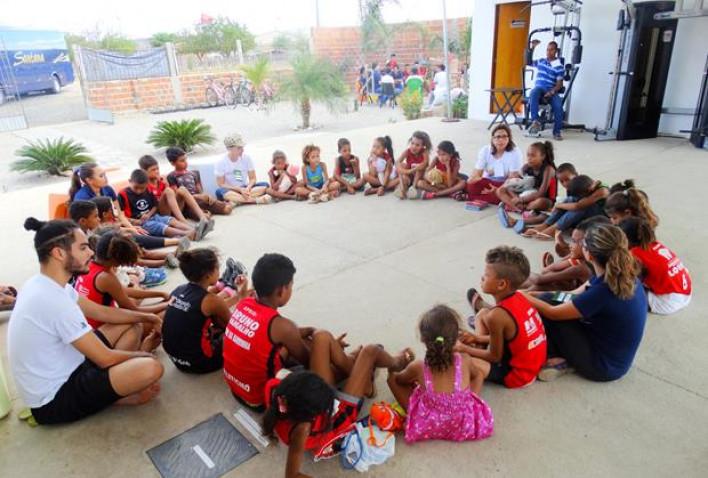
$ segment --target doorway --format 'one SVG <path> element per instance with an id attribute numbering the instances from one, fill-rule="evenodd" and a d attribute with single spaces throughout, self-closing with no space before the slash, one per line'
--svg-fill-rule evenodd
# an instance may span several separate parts
<path id="1" fill-rule="evenodd" d="M 525 61 L 524 52 L 527 46 L 531 8 L 531 1 L 523 1 L 523 2 L 507 3 L 496 5 L 496 17 L 493 56 L 492 71 L 492 88 L 522 88 L 522 78 Z M 495 113 L 494 104 L 490 98 L 490 113 Z M 522 106 L 520 102 L 516 108 L 517 113 L 521 111 Z M 497 99 L 501 104 L 501 95 L 497 94 Z"/>
<path id="2" fill-rule="evenodd" d="M 630 74 L 626 82 L 621 107 L 617 138 L 621 140 L 649 138 L 657 137 L 659 123 L 678 20 L 654 20 L 654 14 L 674 10 L 674 2 L 661 2 L 635 3 L 636 13 L 629 51 L 627 70 Z"/>

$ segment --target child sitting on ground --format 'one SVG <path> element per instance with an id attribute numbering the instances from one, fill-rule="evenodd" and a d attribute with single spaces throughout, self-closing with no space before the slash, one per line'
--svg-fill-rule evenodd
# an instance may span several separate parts
<path id="1" fill-rule="evenodd" d="M 554 262 L 551 254 L 547 251 L 543 257 L 543 271 L 539 274 L 531 273 L 528 280 L 519 288 L 530 291 L 573 291 L 589 280 L 593 272 L 592 265 L 585 260 L 582 250 L 582 242 L 589 227 L 603 223 L 609 223 L 609 219 L 604 216 L 595 216 L 584 220 L 574 228 L 571 235 L 569 256 L 558 262 Z"/>
<path id="2" fill-rule="evenodd" d="M 121 209 L 132 225 L 142 227 L 149 235 L 160 237 L 179 237 L 186 236 L 194 240 L 201 240 L 206 232 L 208 223 L 199 222 L 197 230 L 189 224 L 178 220 L 173 217 L 157 214 L 157 201 L 154 195 L 147 190 L 148 178 L 147 173 L 141 169 L 136 169 L 131 174 L 128 187 L 124 188 L 119 194 L 118 198 Z"/>
<path id="3" fill-rule="evenodd" d="M 339 182 L 342 187 L 346 189 L 349 194 L 354 194 L 358 191 L 362 190 L 365 182 L 361 174 L 359 158 L 351 154 L 351 144 L 349 140 L 345 138 L 340 138 L 337 143 L 339 155 L 336 160 L 334 175 L 335 180 Z"/>
<path id="4" fill-rule="evenodd" d="M 243 275 L 239 280 L 238 292 L 228 287 L 224 288 L 217 294 L 209 291 L 219 280 L 219 261 L 215 251 L 203 248 L 183 252 L 179 257 L 179 265 L 180 269 L 189 282 L 176 288 L 171 292 L 162 327 L 163 348 L 177 368 L 183 372 L 199 374 L 220 370 L 223 366 L 223 334 L 231 314 L 230 308 L 247 295 L 247 281 Z"/>
<path id="5" fill-rule="evenodd" d="M 324 202 L 339 195 L 340 185 L 337 181 L 331 181 L 328 175 L 326 163 L 320 161 L 320 149 L 317 145 L 309 144 L 303 149 L 302 156 L 303 161 L 302 176 L 302 181 L 296 189 L 296 195 L 303 199 L 308 198 L 311 203 Z"/>
<path id="6" fill-rule="evenodd" d="M 204 212 L 199 206 L 196 201 L 185 188 L 172 188 L 168 187 L 168 183 L 161 177 L 158 163 L 156 159 L 149 155 L 144 155 L 139 160 L 139 166 L 148 176 L 147 190 L 154 195 L 157 201 L 157 210 L 158 214 L 166 216 L 172 216 L 184 223 L 188 223 L 185 214 L 199 221 L 196 230 L 202 230 L 207 229 L 207 233 L 214 228 L 214 223 Z M 168 154 L 171 148 L 168 148 Z"/>
<path id="7" fill-rule="evenodd" d="M 525 229 L 525 220 L 521 218 L 517 221 L 509 220 L 509 224 L 517 233 L 521 233 L 525 236 L 545 240 L 551 240 L 555 237 L 557 232 L 563 233 L 571 229 L 581 221 L 586 218 L 604 214 L 604 203 L 609 194 L 609 188 L 599 181 L 593 179 L 586 175 L 578 175 L 571 179 L 566 187 L 567 197 L 561 202 L 555 204 L 551 213 L 542 224 Z"/>
<path id="8" fill-rule="evenodd" d="M 692 281 L 688 270 L 676 254 L 656 239 L 653 229 L 645 218 L 632 216 L 622 220 L 619 225 L 627 237 L 631 253 L 639 262 L 642 268 L 641 278 L 646 290 L 649 310 L 654 313 L 662 315 L 668 315 L 676 312 L 689 305 L 692 295 Z"/>
<path id="9" fill-rule="evenodd" d="M 322 346 L 331 351 L 336 351 L 340 360 L 345 344 L 343 335 L 336 339 L 327 331 L 316 331 L 311 327 L 299 327 L 292 321 L 280 315 L 278 308 L 285 306 L 291 298 L 295 268 L 291 260 L 280 254 L 266 254 L 258 260 L 253 270 L 252 281 L 256 294 L 240 301 L 231 315 L 225 334 L 223 349 L 225 379 L 235 398 L 243 404 L 257 411 L 263 411 L 264 393 L 267 380 L 274 377 L 288 363 L 306 365 L 310 363 L 315 340 L 328 343 Z M 338 380 L 347 376 L 350 370 L 341 368 L 334 364 Z"/>
<path id="10" fill-rule="evenodd" d="M 365 195 L 376 194 L 381 197 L 388 190 L 394 190 L 399 183 L 393 157 L 394 154 L 391 137 L 387 136 L 374 138 L 371 151 L 367 162 L 368 170 L 363 176 L 364 180 L 369 184 L 369 188 L 365 191 Z"/>
<path id="11" fill-rule="evenodd" d="M 481 279 L 482 292 L 493 295 L 496 306 L 487 305 L 474 289 L 468 292 L 476 314 L 474 333 L 463 333 L 458 349 L 472 356 L 476 365 L 487 380 L 504 385 L 509 388 L 523 387 L 533 383 L 546 360 L 546 338 L 543 324 L 538 313 L 528 300 L 518 289 L 528 278 L 530 271 L 529 261 L 522 251 L 516 247 L 500 246 L 487 251 L 485 269 Z"/>
<path id="12" fill-rule="evenodd" d="M 140 290 L 123 286 L 115 273 L 116 268 L 123 266 L 132 266 L 137 262 L 138 254 L 138 246 L 133 240 L 119 231 L 109 231 L 95 238 L 94 249 L 95 255 L 90 264 L 88 273 L 77 277 L 74 287 L 80 295 L 98 304 L 160 315 L 166 309 L 169 295 L 163 292 Z M 139 302 L 148 298 L 158 298 L 163 300 L 154 304 L 142 306 Z M 104 323 L 86 316 L 87 321 L 94 329 L 98 329 Z"/>
<path id="13" fill-rule="evenodd" d="M 659 219 L 650 206 L 647 194 L 643 191 L 636 188 L 633 180 L 626 180 L 622 183 L 617 183 L 610 188 L 610 195 L 605 204 L 605 211 L 614 225 L 618 225 L 625 218 L 634 216 L 644 218 L 654 231 L 658 225 Z"/>
<path id="14" fill-rule="evenodd" d="M 420 131 L 415 131 L 409 140 L 408 148 L 401 154 L 396 162 L 396 167 L 400 180 L 400 185 L 397 194 L 400 199 L 407 199 L 409 189 L 416 186 L 423 176 L 429 164 L 429 155 L 432 148 L 432 144 L 429 136 L 426 132 Z"/>
<path id="15" fill-rule="evenodd" d="M 402 372 L 389 374 L 388 384 L 396 400 L 407 412 L 405 438 L 408 443 L 436 439 L 458 441 L 485 439 L 493 433 L 493 416 L 490 408 L 479 396 L 484 379 L 470 356 L 455 351 L 459 333 L 460 316 L 452 309 L 443 305 L 437 305 L 423 315 L 418 326 L 419 334 L 426 349 L 425 358 L 411 363 Z"/>
<path id="16" fill-rule="evenodd" d="M 553 143 L 549 141 L 532 143 L 527 150 L 527 163 L 522 169 L 522 178 L 514 178 L 509 180 L 495 191 L 501 202 L 498 207 L 500 211 L 506 208 L 514 212 L 533 211 L 543 211 L 550 210 L 555 202 L 557 190 Z M 503 227 L 509 227 L 505 217 L 499 213 Z"/>
<path id="17" fill-rule="evenodd" d="M 365 397 L 370 395 L 374 385 L 372 381 L 376 368 L 386 368 L 393 372 L 403 370 L 413 358 L 413 353 L 408 348 L 395 356 L 390 355 L 381 345 L 365 345 L 355 356 L 343 354 L 340 349 L 332 354 L 331 338 L 324 333 L 321 340 L 318 335 L 313 336 L 310 367 L 311 371 L 300 371 L 289 373 L 284 369 L 277 378 L 269 380 L 264 391 L 266 410 L 263 419 L 263 431 L 266 436 L 278 439 L 289 447 L 285 475 L 289 477 L 305 477 L 300 473 L 305 451 L 310 452 L 315 460 L 332 457 L 341 451 L 343 441 L 356 422 Z M 334 388 L 339 381 L 332 370 L 332 364 L 339 362 L 350 369 L 350 373 L 340 392 Z"/>
<path id="18" fill-rule="evenodd" d="M 459 172 L 461 164 L 459 153 L 457 152 L 453 143 L 449 141 L 443 141 L 438 145 L 436 157 L 430 163 L 425 172 L 424 177 L 416 183 L 418 189 L 424 191 L 422 198 L 426 200 L 441 197 L 452 196 L 456 193 L 465 189 L 465 180 L 460 177 Z"/>
<path id="19" fill-rule="evenodd" d="M 273 152 L 272 161 L 272 167 L 268 173 L 270 182 L 270 186 L 265 193 L 278 200 L 297 199 L 296 190 L 298 183 L 296 176 L 289 171 L 289 167 L 286 155 L 283 151 L 277 150 Z"/>
<path id="20" fill-rule="evenodd" d="M 69 214 L 72 220 L 77 223 L 84 233 L 90 236 L 98 229 L 101 223 L 96 202 L 79 200 L 71 203 L 69 210 Z M 176 268 L 178 264 L 175 254 L 171 252 L 153 251 L 144 250 L 139 244 L 139 256 L 137 264 L 141 266 L 154 268 L 166 266 L 172 268 Z M 184 249 L 188 248 L 188 243 L 182 248 Z M 94 200 L 99 199 L 108 199 L 106 198 L 94 198 Z M 185 238 L 186 242 L 189 239 Z"/>
<path id="21" fill-rule="evenodd" d="M 215 196 L 204 192 L 199 171 L 188 170 L 187 153 L 179 147 L 171 147 L 166 150 L 166 158 L 175 169 L 166 176 L 167 183 L 171 188 L 177 192 L 178 198 L 183 196 L 186 203 L 190 205 L 190 211 L 197 211 L 192 204 L 191 197 L 199 210 L 193 214 L 200 221 L 205 215 L 202 211 L 206 211 L 211 214 L 226 215 L 230 214 L 233 208 L 232 204 L 227 202 L 218 200 Z M 213 228 L 213 218 L 209 226 Z"/>

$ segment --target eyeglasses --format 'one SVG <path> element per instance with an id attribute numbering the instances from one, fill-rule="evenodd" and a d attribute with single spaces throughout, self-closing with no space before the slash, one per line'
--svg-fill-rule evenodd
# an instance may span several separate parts
<path id="1" fill-rule="evenodd" d="M 506 139 L 510 137 L 507 135 L 495 135 L 491 138 L 496 139 Z"/>

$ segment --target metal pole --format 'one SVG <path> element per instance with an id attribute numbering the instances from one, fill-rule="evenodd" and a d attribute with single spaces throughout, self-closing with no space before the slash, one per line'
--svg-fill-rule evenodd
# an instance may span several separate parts
<path id="1" fill-rule="evenodd" d="M 319 0 L 315 0 L 316 16 L 316 27 L 319 28 L 320 26 L 320 17 Z"/>
<path id="2" fill-rule="evenodd" d="M 442 0 L 443 14 L 443 39 L 444 57 L 444 61 L 447 84 L 446 109 L 446 120 L 451 120 L 452 116 L 451 109 L 452 111 L 451 96 L 451 89 L 449 65 L 448 56 L 448 38 L 447 27 L 446 4 L 446 0 Z"/>

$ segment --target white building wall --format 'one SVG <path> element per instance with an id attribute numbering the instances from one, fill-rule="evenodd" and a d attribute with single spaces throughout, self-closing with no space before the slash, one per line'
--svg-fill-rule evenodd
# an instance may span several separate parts
<path id="1" fill-rule="evenodd" d="M 616 27 L 617 14 L 621 7 L 620 0 L 593 0 L 584 2 L 580 24 L 584 47 L 582 63 L 574 86 L 569 118 L 572 123 L 582 123 L 591 128 L 597 126 L 604 127 L 607 111 L 612 77 L 608 74 L 614 67 L 619 37 Z M 663 107 L 694 109 L 697 103 L 703 70 L 708 52 L 708 17 L 679 19 Z M 492 120 L 489 111 L 489 93 L 483 90 L 491 88 L 492 64 L 496 4 L 509 3 L 508 0 L 475 0 L 472 30 L 469 117 L 484 120 Z M 688 116 L 662 115 L 659 129 L 660 133 L 679 134 L 679 130 L 691 128 L 692 118 Z M 547 5 L 532 7 L 530 29 L 553 26 L 553 18 Z M 546 39 L 540 37 L 543 43 L 539 47 L 536 56 L 544 53 Z"/>

